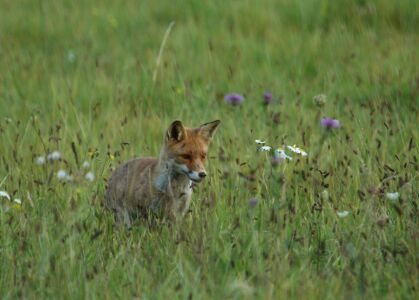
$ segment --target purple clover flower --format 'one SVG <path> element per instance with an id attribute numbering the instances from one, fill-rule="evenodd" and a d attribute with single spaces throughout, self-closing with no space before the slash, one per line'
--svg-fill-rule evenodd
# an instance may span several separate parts
<path id="1" fill-rule="evenodd" d="M 320 123 L 321 125 L 327 129 L 337 128 L 341 127 L 340 121 L 335 119 L 327 118 L 323 118 Z"/>
<path id="2" fill-rule="evenodd" d="M 263 101 L 265 105 L 267 105 L 271 102 L 273 97 L 272 95 L 273 94 L 269 92 L 265 92 L 263 95 Z"/>
<path id="3" fill-rule="evenodd" d="M 241 95 L 237 93 L 233 93 L 226 95 L 224 98 L 227 103 L 234 105 L 239 105 L 243 103 L 244 101 L 244 97 Z"/>
<path id="4" fill-rule="evenodd" d="M 257 198 L 253 198 L 249 199 L 248 203 L 250 207 L 255 207 L 258 203 L 259 202 Z"/>

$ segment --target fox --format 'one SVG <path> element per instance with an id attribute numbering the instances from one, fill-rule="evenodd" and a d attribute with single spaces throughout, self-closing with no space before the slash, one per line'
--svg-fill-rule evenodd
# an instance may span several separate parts
<path id="1" fill-rule="evenodd" d="M 207 175 L 205 168 L 205 163 L 207 159 L 208 148 L 217 129 L 221 122 L 217 120 L 206 123 L 196 128 L 186 128 L 180 120 L 176 120 L 171 123 L 165 134 L 162 148 L 158 157 L 146 157 L 133 159 L 117 167 L 109 178 L 106 190 L 104 203 L 107 208 L 114 212 L 116 223 L 125 225 L 130 228 L 134 220 L 141 217 L 146 218 L 151 215 L 157 215 L 177 220 L 182 218 L 189 209 L 193 185 L 202 182 Z"/>

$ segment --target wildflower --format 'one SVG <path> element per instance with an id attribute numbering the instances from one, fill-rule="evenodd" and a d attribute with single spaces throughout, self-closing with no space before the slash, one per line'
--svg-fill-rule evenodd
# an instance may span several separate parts
<path id="1" fill-rule="evenodd" d="M 265 92 L 263 95 L 263 101 L 265 105 L 267 105 L 271 102 L 273 97 L 272 98 L 272 93 L 269 92 Z"/>
<path id="2" fill-rule="evenodd" d="M 295 145 L 291 146 L 287 146 L 288 149 L 295 153 L 299 154 L 303 156 L 307 156 L 308 154 L 306 152 L 299 148 Z"/>
<path id="3" fill-rule="evenodd" d="M 262 140 L 256 139 L 255 142 L 257 144 L 262 145 L 266 143 L 266 142 Z"/>
<path id="4" fill-rule="evenodd" d="M 261 151 L 267 151 L 267 152 L 271 151 L 272 147 L 268 146 L 262 146 L 260 147 L 256 150 Z"/>
<path id="5" fill-rule="evenodd" d="M 45 156 L 40 156 L 35 159 L 36 164 L 41 165 L 45 164 L 46 160 Z"/>
<path id="6" fill-rule="evenodd" d="M 314 103 L 318 106 L 320 107 L 324 105 L 325 104 L 327 100 L 326 100 L 327 98 L 325 94 L 320 94 L 313 97 L 313 99 Z"/>
<path id="7" fill-rule="evenodd" d="M 250 207 L 255 207 L 258 203 L 258 199 L 256 198 L 253 198 L 249 199 L 248 203 Z"/>
<path id="8" fill-rule="evenodd" d="M 15 201 L 13 202 L 19 205 L 23 204 L 22 203 L 21 199 L 17 198 L 16 198 L 12 201 Z"/>
<path id="9" fill-rule="evenodd" d="M 399 193 L 397 192 L 389 192 L 387 193 L 386 194 L 386 198 L 389 200 L 393 202 L 397 201 L 399 197 Z"/>
<path id="10" fill-rule="evenodd" d="M 276 149 L 274 153 L 274 156 L 278 158 L 278 159 L 285 160 L 285 159 L 292 160 L 292 157 L 287 155 L 283 149 Z"/>
<path id="11" fill-rule="evenodd" d="M 73 50 L 69 50 L 67 53 L 67 60 L 72 63 L 76 60 L 76 55 L 74 51 Z"/>
<path id="12" fill-rule="evenodd" d="M 243 103 L 244 101 L 244 97 L 241 95 L 237 93 L 233 93 L 225 96 L 225 98 L 224 98 L 227 103 L 234 105 L 238 105 Z"/>
<path id="13" fill-rule="evenodd" d="M 91 182 L 93 181 L 95 177 L 93 172 L 88 172 L 88 174 L 87 172 L 85 176 L 86 180 L 87 180 Z"/>
<path id="14" fill-rule="evenodd" d="M 84 169 L 88 169 L 90 166 L 89 162 L 88 161 L 84 161 L 82 165 L 82 166 Z"/>
<path id="15" fill-rule="evenodd" d="M 328 118 L 323 118 L 320 123 L 321 125 L 322 126 L 326 128 L 326 129 L 339 128 L 341 125 L 339 120 Z"/>
<path id="16" fill-rule="evenodd" d="M 339 211 L 337 212 L 336 212 L 338 216 L 338 217 L 343 218 L 347 217 L 349 214 L 349 212 L 347 211 Z"/>
<path id="17" fill-rule="evenodd" d="M 72 179 L 73 179 L 71 175 L 69 175 L 66 171 L 61 169 L 57 173 L 57 178 L 61 181 L 72 181 Z"/>
<path id="18" fill-rule="evenodd" d="M 9 194 L 5 191 L 0 191 L 0 197 L 4 197 L 8 199 L 10 202 L 11 199 Z"/>
<path id="19" fill-rule="evenodd" d="M 51 160 L 55 161 L 60 159 L 61 157 L 61 153 L 58 151 L 54 151 L 52 152 L 47 155 L 47 159 L 50 160 Z"/>

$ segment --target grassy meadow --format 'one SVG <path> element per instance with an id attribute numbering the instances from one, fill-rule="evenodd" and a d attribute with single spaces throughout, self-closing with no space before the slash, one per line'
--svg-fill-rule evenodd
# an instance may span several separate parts
<path id="1" fill-rule="evenodd" d="M 0 190 L 11 196 L 0 195 L 0 298 L 6 299 L 417 299 L 419 294 L 418 157 L 419 49 L 418 1 L 365 0 L 167 1 L 4 1 L 0 1 Z M 178 224 L 159 220 L 152 226 L 140 220 L 130 231 L 115 225 L 113 215 L 102 206 L 107 179 L 118 164 L 134 157 L 158 155 L 166 128 L 176 118 L 193 127 L 219 118 L 222 122 L 210 148 L 207 179 L 195 188 L 190 211 Z M 295 144 L 309 153 L 304 157 L 292 152 L 293 161 L 272 161 L 272 153 L 256 151 L 255 139 L 261 139 L 274 148 Z M 341 128 L 326 129 L 319 124 L 324 116 L 340 120 Z M 240 93 L 245 99 L 241 105 L 231 105 L 223 98 L 229 93 Z M 272 92 L 272 101 L 265 106 L 263 93 Z"/>

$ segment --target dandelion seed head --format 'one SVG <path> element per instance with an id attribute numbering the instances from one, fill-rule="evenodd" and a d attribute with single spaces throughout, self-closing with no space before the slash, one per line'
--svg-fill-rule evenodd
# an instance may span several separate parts
<path id="1" fill-rule="evenodd" d="M 58 151 L 54 151 L 52 152 L 47 155 L 47 159 L 50 160 L 55 161 L 60 159 L 61 157 L 61 153 Z"/>
<path id="2" fill-rule="evenodd" d="M 88 172 L 88 174 L 87 172 L 85 176 L 86 180 L 87 180 L 91 182 L 95 180 L 94 179 L 95 177 L 93 172 Z"/>
<path id="3" fill-rule="evenodd" d="M 398 192 L 389 192 L 387 193 L 386 194 L 386 198 L 389 200 L 394 202 L 398 200 L 399 196 L 400 196 Z"/>
<path id="4" fill-rule="evenodd" d="M 38 156 L 35 160 L 36 164 L 41 165 L 45 164 L 46 160 L 45 156 Z"/>
<path id="5" fill-rule="evenodd" d="M 67 171 L 60 169 L 57 173 L 57 178 L 61 181 L 72 181 L 73 179 L 73 177 L 66 172 Z"/>
<path id="6" fill-rule="evenodd" d="M 82 165 L 83 168 L 86 169 L 90 168 L 90 163 L 88 161 L 84 161 Z"/>

